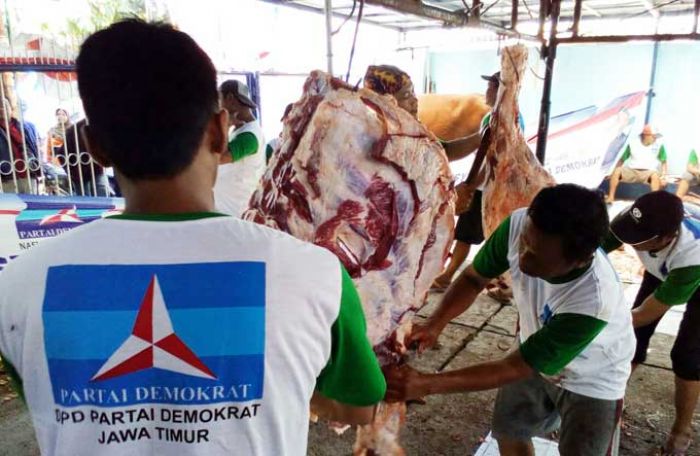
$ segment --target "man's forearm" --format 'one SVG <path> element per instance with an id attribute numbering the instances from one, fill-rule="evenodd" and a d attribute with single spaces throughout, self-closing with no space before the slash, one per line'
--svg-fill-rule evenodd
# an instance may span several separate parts
<path id="1" fill-rule="evenodd" d="M 476 133 L 469 136 L 445 142 L 444 145 L 445 151 L 449 161 L 455 161 L 464 158 L 477 150 L 481 141 L 481 137 L 479 133 Z"/>
<path id="2" fill-rule="evenodd" d="M 447 325 L 450 321 L 465 312 L 472 304 L 478 295 L 484 288 L 485 284 L 477 278 L 469 275 L 469 269 L 467 269 L 450 285 L 436 311 L 431 315 L 429 319 L 443 327 Z"/>
<path id="3" fill-rule="evenodd" d="M 500 360 L 483 363 L 457 370 L 432 374 L 424 374 L 422 378 L 424 383 L 425 395 L 487 390 L 499 387 L 531 376 L 535 373 L 532 368 L 525 363 L 518 350 Z"/>
<path id="4" fill-rule="evenodd" d="M 315 391 L 311 401 L 311 412 L 328 421 L 332 421 L 352 425 L 363 425 L 371 423 L 374 416 L 375 406 L 352 406 L 344 404 L 328 398 Z"/>
<path id="5" fill-rule="evenodd" d="M 654 295 L 650 295 L 639 307 L 632 310 L 633 324 L 635 328 L 646 326 L 661 318 L 671 307 L 656 299 Z"/>

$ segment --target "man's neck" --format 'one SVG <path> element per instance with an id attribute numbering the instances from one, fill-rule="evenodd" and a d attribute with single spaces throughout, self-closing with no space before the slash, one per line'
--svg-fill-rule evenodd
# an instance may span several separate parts
<path id="1" fill-rule="evenodd" d="M 580 267 L 574 268 L 565 274 L 556 277 L 545 279 L 548 282 L 554 284 L 561 284 L 569 282 L 574 280 L 582 275 L 590 269 L 593 259 L 591 261 Z"/>
<path id="2" fill-rule="evenodd" d="M 126 200 L 125 213 L 134 214 L 167 214 L 209 212 L 214 211 L 214 204 L 213 193 L 211 189 L 206 190 L 196 185 L 189 185 L 189 179 L 185 176 L 178 176 L 168 179 L 136 181 L 129 181 L 126 185 L 122 185 L 122 190 Z"/>
<path id="3" fill-rule="evenodd" d="M 256 120 L 255 116 L 253 115 L 252 110 L 248 109 L 244 111 L 240 114 L 242 115 L 238 117 L 245 123 L 248 123 L 253 121 Z"/>

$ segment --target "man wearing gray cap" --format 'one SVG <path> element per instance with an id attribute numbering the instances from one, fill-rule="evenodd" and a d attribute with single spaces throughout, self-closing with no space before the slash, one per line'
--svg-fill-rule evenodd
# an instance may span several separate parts
<path id="1" fill-rule="evenodd" d="M 688 303 L 683 318 L 671 354 L 676 386 L 675 395 L 676 418 L 663 451 L 664 454 L 685 455 L 692 440 L 692 419 L 700 391 L 700 291 L 700 223 L 685 215 L 682 201 L 674 195 L 664 191 L 655 191 L 642 196 L 613 220 L 610 227 L 612 234 L 605 243 L 605 251 L 611 251 L 625 243 L 634 247 L 646 271 L 632 311 L 637 343 L 633 367 L 645 361 L 649 341 L 663 315 L 673 306 Z"/>
<path id="2" fill-rule="evenodd" d="M 219 91 L 221 107 L 227 110 L 229 114 L 229 141 L 228 146 L 229 154 L 222 154 L 216 182 L 214 189 L 216 208 L 221 212 L 238 217 L 246 210 L 249 201 L 265 169 L 265 143 L 261 127 L 253 112 L 257 107 L 250 97 L 249 87 L 237 80 L 227 80 L 220 86 Z"/>

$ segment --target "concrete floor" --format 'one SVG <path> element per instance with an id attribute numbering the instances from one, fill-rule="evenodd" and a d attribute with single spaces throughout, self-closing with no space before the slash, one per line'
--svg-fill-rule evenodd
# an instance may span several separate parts
<path id="1" fill-rule="evenodd" d="M 401 441 L 408 455 L 470 455 L 476 453 L 489 434 L 495 391 L 428 397 L 426 405 L 416 405 L 409 408 L 407 423 L 402 432 Z M 633 456 L 652 454 L 664 441 L 673 419 L 673 376 L 670 363 L 670 350 L 674 340 L 673 335 L 658 332 L 652 340 L 647 364 L 640 367 L 629 382 L 620 449 L 620 455 Z M 481 294 L 471 309 L 448 325 L 439 342 L 438 346 L 411 363 L 420 370 L 433 371 L 458 369 L 476 363 L 499 358 L 507 353 L 514 343 L 517 313 L 513 306 L 504 306 Z M 338 437 L 323 424 L 313 424 L 310 433 L 309 454 L 315 456 L 351 455 L 355 435 L 351 430 Z M 682 313 L 676 308 L 660 328 L 673 334 Z M 428 316 L 441 295 L 432 294 L 427 306 L 419 312 L 419 318 Z M 700 443 L 692 446 L 688 455 L 700 455 Z"/>
<path id="2" fill-rule="evenodd" d="M 411 406 L 401 439 L 408 455 L 473 455 L 489 433 L 495 391 L 429 397 L 425 405 Z M 673 418 L 673 375 L 670 369 L 669 352 L 674 339 L 672 335 L 658 334 L 653 339 L 647 366 L 641 366 L 630 382 L 620 454 L 628 456 L 648 454 L 662 443 Z M 416 368 L 428 371 L 450 370 L 503 356 L 514 344 L 517 313 L 513 306 L 504 306 L 482 294 L 469 311 L 452 322 L 441 336 L 439 346 L 414 361 Z M 17 456 L 38 454 L 32 428 L 25 408 L 8 388 L 6 379 L 0 378 L 0 455 Z M 311 424 L 309 440 L 309 456 L 351 455 L 355 432 L 351 430 L 338 437 L 323 424 Z M 440 294 L 431 294 L 428 305 L 419 312 L 419 319 L 428 315 L 439 300 Z M 666 327 L 671 333 L 678 315 L 672 315 Z M 691 447 L 690 455 L 700 455 L 700 443 Z"/>

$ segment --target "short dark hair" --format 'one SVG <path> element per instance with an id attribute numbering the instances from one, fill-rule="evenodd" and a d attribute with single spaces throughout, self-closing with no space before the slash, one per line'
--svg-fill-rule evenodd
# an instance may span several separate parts
<path id="1" fill-rule="evenodd" d="M 192 163 L 206 127 L 218 104 L 215 67 L 207 55 L 190 36 L 165 24 L 147 23 L 133 18 L 115 24 L 88 37 L 81 47 L 77 62 L 78 85 L 88 121 L 91 137 L 120 172 L 127 177 L 135 180 L 171 177 L 180 173 Z"/>
<path id="2" fill-rule="evenodd" d="M 231 94 L 236 95 L 237 93 L 237 87 L 238 81 L 236 80 L 231 79 L 223 82 L 219 87 L 219 92 L 224 96 Z"/>
<path id="3" fill-rule="evenodd" d="M 540 230 L 547 234 L 559 236 L 562 240 L 563 252 L 567 260 L 580 261 L 589 258 L 596 250 L 608 232 L 609 226 L 609 220 L 607 208 L 601 196 L 596 192 L 574 184 L 562 184 L 540 190 L 527 211 L 533 224 Z"/>

